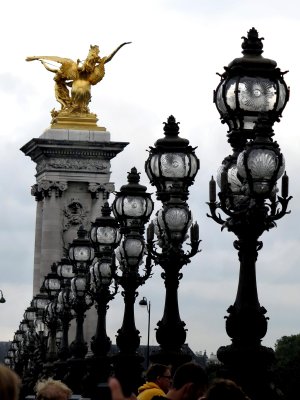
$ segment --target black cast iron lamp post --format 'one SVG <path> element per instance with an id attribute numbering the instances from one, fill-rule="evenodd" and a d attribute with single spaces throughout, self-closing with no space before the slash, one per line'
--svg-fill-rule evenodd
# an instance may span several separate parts
<path id="1" fill-rule="evenodd" d="M 76 316 L 76 332 L 74 341 L 69 346 L 71 357 L 68 361 L 69 371 L 66 377 L 64 379 L 75 393 L 82 393 L 83 389 L 83 382 L 82 380 L 86 371 L 85 357 L 88 350 L 88 346 L 84 339 L 84 333 L 83 328 L 85 313 L 91 306 L 93 303 L 91 298 L 88 293 L 89 289 L 89 278 L 88 274 L 89 268 L 94 258 L 94 250 L 87 236 L 87 231 L 81 226 L 78 231 L 77 236 L 69 246 L 69 258 L 73 266 L 75 275 L 71 280 L 72 306 Z"/>
<path id="2" fill-rule="evenodd" d="M 61 288 L 61 280 L 57 273 L 57 264 L 53 263 L 51 267 L 51 272 L 47 274 L 45 278 L 43 283 L 43 287 L 47 293 L 50 301 L 46 306 L 43 316 L 44 317 L 44 321 L 49 331 L 48 342 L 48 346 L 46 358 L 47 362 L 45 368 L 50 370 L 52 367 L 52 363 L 57 359 L 56 336 L 56 330 L 59 326 L 59 322 L 57 312 L 57 296 Z"/>
<path id="3" fill-rule="evenodd" d="M 57 302 L 58 304 L 57 308 L 57 312 L 58 316 L 61 321 L 62 329 L 62 334 L 59 346 L 58 356 L 61 361 L 61 371 L 64 365 L 64 361 L 70 356 L 68 334 L 71 321 L 74 317 L 72 313 L 72 305 L 73 295 L 70 288 L 71 284 L 71 279 L 74 277 L 73 266 L 68 259 L 62 259 L 57 265 L 57 273 L 61 280 L 61 290 L 58 295 Z"/>
<path id="4" fill-rule="evenodd" d="M 34 321 L 34 325 L 36 336 L 35 334 L 36 340 L 36 346 L 39 350 L 36 352 L 35 367 L 37 375 L 36 379 L 38 378 L 38 374 L 41 373 L 44 364 L 46 360 L 47 345 L 48 333 L 48 329 L 44 322 L 45 320 L 45 312 L 46 308 L 50 301 L 48 294 L 44 292 L 44 287 L 41 292 L 34 296 L 32 303 L 33 306 L 36 310 L 36 316 Z"/>
<path id="5" fill-rule="evenodd" d="M 90 234 L 91 241 L 95 249 L 95 259 L 93 264 L 90 268 L 90 293 L 92 297 L 96 302 L 96 307 L 98 316 L 97 327 L 95 335 L 92 339 L 91 346 L 93 352 L 95 356 L 107 357 L 106 356 L 111 346 L 111 342 L 106 333 L 106 315 L 109 301 L 113 299 L 117 291 L 117 287 L 111 292 L 109 288 L 115 268 L 114 263 L 114 250 L 119 244 L 121 237 L 119 230 L 119 225 L 116 219 L 111 216 L 111 208 L 107 201 L 102 208 L 102 215 L 96 219 L 92 226 Z"/>
<path id="6" fill-rule="evenodd" d="M 46 307 L 44 314 L 44 321 L 49 331 L 48 344 L 48 349 L 46 358 L 48 362 L 47 368 L 53 368 L 50 364 L 57 360 L 58 356 L 57 354 L 56 337 L 56 332 L 59 326 L 60 322 L 58 319 L 57 308 L 58 304 L 57 303 L 57 297 L 54 297 L 49 303 Z"/>
<path id="7" fill-rule="evenodd" d="M 73 301 L 72 308 L 74 309 L 76 316 L 76 335 L 75 340 L 71 343 L 70 348 L 71 353 L 74 358 L 84 358 L 88 350 L 86 342 L 84 341 L 83 326 L 86 311 L 91 305 L 90 301 L 88 305 L 85 298 L 88 291 L 88 268 L 94 258 L 94 250 L 90 242 L 87 238 L 87 231 L 81 227 L 78 231 L 78 235 L 77 239 L 74 239 L 69 248 L 69 258 L 74 268 L 75 276 L 71 281 L 71 289 L 73 296 Z"/>
<path id="8" fill-rule="evenodd" d="M 186 336 L 185 324 L 180 317 L 178 301 L 178 290 L 179 282 L 182 277 L 181 268 L 198 252 L 199 240 L 199 230 L 197 222 L 192 225 L 192 216 L 187 203 L 189 190 L 199 169 L 199 161 L 195 153 L 195 148 L 191 147 L 187 139 L 179 137 L 179 123 L 175 120 L 174 116 L 170 116 L 164 126 L 164 138 L 157 140 L 154 147 L 150 148 L 149 157 L 145 165 L 145 169 L 152 185 L 157 187 L 157 198 L 162 201 L 163 207 L 158 211 L 157 216 L 149 225 L 147 231 L 148 250 L 155 263 L 160 265 L 164 271 L 162 275 L 165 282 L 166 293 L 163 317 L 157 325 L 156 337 L 161 349 L 150 357 L 152 361 L 168 365 L 172 364 L 174 368 L 184 362 L 189 360 L 190 356 L 185 353 L 182 348 L 185 342 Z M 187 238 L 187 234 L 190 226 L 191 252 L 184 252 L 182 246 Z M 161 250 L 157 252 L 154 238 L 154 233 L 157 237 L 157 243 Z"/>
<path id="9" fill-rule="evenodd" d="M 84 395 L 87 397 L 100 397 L 105 399 L 107 396 L 105 385 L 111 373 L 111 361 L 108 355 L 111 348 L 111 341 L 106 332 L 106 317 L 108 308 L 108 304 L 115 296 L 117 292 L 117 285 L 115 281 L 112 291 L 110 288 L 115 270 L 114 255 L 114 249 L 119 244 L 121 237 L 116 219 L 111 216 L 111 209 L 107 201 L 105 202 L 101 210 L 101 216 L 96 219 L 92 226 L 90 233 L 90 238 L 95 250 L 95 257 L 89 271 L 89 278 L 90 282 L 89 289 L 89 293 L 94 301 L 97 312 L 97 324 L 96 331 L 91 341 L 91 348 L 93 355 L 87 358 L 87 367 L 88 371 L 86 378 Z"/>
<path id="10" fill-rule="evenodd" d="M 125 384 L 129 394 L 137 389 L 141 381 L 141 375 L 142 369 L 141 365 L 142 357 L 137 352 L 140 342 L 139 332 L 136 328 L 135 324 L 134 307 L 137 294 L 137 288 L 146 282 L 151 274 L 151 262 L 149 257 L 147 257 L 143 276 L 140 272 L 140 265 L 142 265 L 146 247 L 143 235 L 145 229 L 145 225 L 148 221 L 153 210 L 153 202 L 149 193 L 146 192 L 146 187 L 139 183 L 140 178 L 136 168 L 132 168 L 128 176 L 128 184 L 121 187 L 120 191 L 116 193 L 116 196 L 112 206 L 114 214 L 120 225 L 120 231 L 124 236 L 119 247 L 116 249 L 116 256 L 119 262 L 120 276 L 115 273 L 115 278 L 122 287 L 125 307 L 122 325 L 118 332 L 116 339 L 117 345 L 120 351 L 113 359 L 116 376 Z M 127 368 L 129 364 L 132 368 Z"/>
<path id="11" fill-rule="evenodd" d="M 263 243 L 257 239 L 266 231 L 276 226 L 276 222 L 286 214 L 289 200 L 288 193 L 288 178 L 286 174 L 282 177 L 282 196 L 277 194 L 277 180 L 284 174 L 285 162 L 277 143 L 273 141 L 273 125 L 279 118 L 288 98 L 288 90 L 281 73 L 275 62 L 261 57 L 262 43 L 256 30 L 252 28 L 243 42 L 244 58 L 233 60 L 226 71 L 218 88 L 215 98 L 221 117 L 229 126 L 229 142 L 233 149 L 233 154 L 225 158 L 218 173 L 217 180 L 220 189 L 218 202 L 216 198 L 216 184 L 212 177 L 209 185 L 210 197 L 209 205 L 211 213 L 210 217 L 236 235 L 238 240 L 234 240 L 234 246 L 238 251 L 240 266 L 239 282 L 235 302 L 227 310 L 229 314 L 226 318 L 226 330 L 233 343 L 228 346 L 222 346 L 217 353 L 219 359 L 224 365 L 228 376 L 242 386 L 251 399 L 258 400 L 277 398 L 272 391 L 269 378 L 269 368 L 274 359 L 274 351 L 270 348 L 262 346 L 261 342 L 267 331 L 266 309 L 259 304 L 256 279 L 256 260 Z M 219 207 L 227 215 L 226 219 L 216 212 Z"/>

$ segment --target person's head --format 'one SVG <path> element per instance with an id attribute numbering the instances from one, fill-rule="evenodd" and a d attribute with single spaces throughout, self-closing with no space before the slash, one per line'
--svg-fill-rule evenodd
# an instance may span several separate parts
<path id="1" fill-rule="evenodd" d="M 72 393 L 71 389 L 66 385 L 60 381 L 58 380 L 53 380 L 52 378 L 48 378 L 50 379 L 40 381 L 36 384 L 35 388 L 37 400 L 68 400 L 70 397 Z"/>
<path id="2" fill-rule="evenodd" d="M 173 379 L 173 387 L 169 397 L 175 400 L 196 400 L 204 394 L 207 387 L 208 379 L 205 371 L 200 365 L 190 362 L 182 365 L 176 370 Z"/>
<path id="3" fill-rule="evenodd" d="M 157 384 L 165 393 L 167 393 L 171 385 L 171 371 L 169 367 L 165 365 L 159 364 L 152 364 L 149 368 L 146 373 L 146 378 L 147 382 L 153 382 Z"/>
<path id="4" fill-rule="evenodd" d="M 213 382 L 206 393 L 205 398 L 207 400 L 248 400 L 248 398 L 239 386 L 234 382 L 230 380 L 226 379 L 218 379 Z"/>
<path id="5" fill-rule="evenodd" d="M 0 399 L 3 400 L 17 400 L 19 396 L 20 387 L 21 385 L 21 381 L 17 374 L 14 372 L 9 368 L 3 365 L 0 365 Z"/>

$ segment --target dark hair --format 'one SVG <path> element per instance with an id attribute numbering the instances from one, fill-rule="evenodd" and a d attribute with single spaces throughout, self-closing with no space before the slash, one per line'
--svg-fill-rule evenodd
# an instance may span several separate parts
<path id="1" fill-rule="evenodd" d="M 154 382 L 156 381 L 158 377 L 163 376 L 165 373 L 169 368 L 168 366 L 160 364 L 152 364 L 148 369 L 146 373 L 146 380 L 149 382 Z"/>
<path id="2" fill-rule="evenodd" d="M 213 381 L 213 382 L 207 392 L 205 398 L 208 400 L 247 400 L 248 398 L 239 386 L 234 382 L 230 380 L 226 379 L 217 379 Z"/>
<path id="3" fill-rule="evenodd" d="M 193 383 L 197 387 L 203 387 L 207 385 L 208 379 L 206 373 L 202 367 L 198 364 L 192 362 L 186 363 L 180 366 L 176 371 L 173 378 L 173 387 L 177 390 L 182 388 L 185 384 L 189 383 Z"/>

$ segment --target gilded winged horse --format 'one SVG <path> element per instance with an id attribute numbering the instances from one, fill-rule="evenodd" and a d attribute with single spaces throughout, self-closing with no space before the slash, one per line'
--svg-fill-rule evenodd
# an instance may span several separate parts
<path id="1" fill-rule="evenodd" d="M 61 111 L 85 113 L 89 113 L 88 104 L 91 98 L 91 85 L 95 85 L 101 81 L 105 74 L 105 70 L 104 65 L 111 60 L 121 47 L 132 42 L 126 42 L 118 46 L 109 56 L 99 57 L 99 48 L 97 45 L 93 46 L 91 44 L 87 58 L 81 63 L 80 59 L 75 62 L 71 59 L 54 56 L 31 56 L 26 58 L 26 61 L 30 61 L 39 60 L 48 71 L 55 73 L 54 79 L 55 83 L 55 94 L 56 100 L 61 104 Z M 57 68 L 51 68 L 48 63 L 52 61 L 61 65 Z M 71 94 L 68 88 L 71 87 Z"/>

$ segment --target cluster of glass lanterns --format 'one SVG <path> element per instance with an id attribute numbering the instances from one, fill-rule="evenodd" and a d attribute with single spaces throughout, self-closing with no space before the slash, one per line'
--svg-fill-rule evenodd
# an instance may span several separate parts
<path id="1" fill-rule="evenodd" d="M 273 133 L 272 126 L 275 121 L 279 121 L 282 112 L 289 98 L 289 90 L 283 78 L 284 73 L 279 70 L 275 61 L 262 57 L 263 47 L 262 42 L 263 38 L 259 38 L 258 33 L 254 27 L 249 32 L 242 45 L 243 51 L 243 57 L 234 59 L 225 69 L 225 73 L 221 77 L 221 81 L 214 94 L 214 101 L 221 116 L 222 122 L 227 122 L 229 129 L 229 140 L 234 136 L 233 147 L 239 150 L 231 157 L 227 157 L 218 171 L 217 182 L 223 192 L 226 187 L 234 199 L 233 204 L 241 204 L 244 195 L 264 198 L 273 197 L 276 192 L 276 181 L 283 175 L 285 168 L 285 161 L 276 142 L 272 140 Z"/>
<path id="2" fill-rule="evenodd" d="M 164 125 L 164 133 L 165 137 L 156 141 L 154 148 L 150 147 L 149 156 L 145 164 L 145 170 L 152 185 L 156 186 L 157 192 L 157 198 L 163 202 L 163 208 L 158 211 L 157 216 L 154 221 L 154 229 L 150 228 L 148 231 L 148 239 L 152 240 L 153 232 L 157 235 L 161 247 L 173 241 L 178 243 L 183 241 L 186 237 L 186 233 L 192 222 L 192 216 L 190 211 L 186 202 L 189 194 L 189 188 L 193 183 L 196 175 L 199 169 L 200 163 L 195 153 L 195 148 L 190 147 L 189 140 L 179 137 L 179 121 L 178 123 L 172 114 Z"/>

